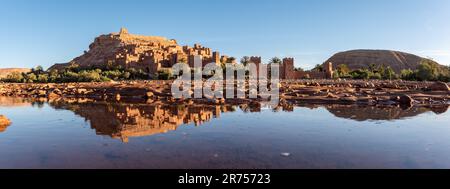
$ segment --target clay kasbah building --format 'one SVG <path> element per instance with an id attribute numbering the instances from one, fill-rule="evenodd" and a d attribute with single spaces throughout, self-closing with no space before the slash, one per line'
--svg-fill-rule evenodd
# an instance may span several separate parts
<path id="1" fill-rule="evenodd" d="M 177 63 L 187 63 L 190 67 L 194 67 L 195 56 L 201 58 L 203 66 L 210 63 L 215 63 L 219 65 L 223 63 L 230 64 L 236 64 L 236 60 L 212 50 L 197 43 L 192 47 L 178 45 L 177 41 L 173 39 L 169 40 L 163 37 L 149 36 L 130 34 L 126 28 L 121 28 L 120 33 L 113 33 L 97 37 L 89 47 L 89 51 L 71 61 L 65 64 L 56 64 L 49 69 L 61 69 L 72 64 L 76 64 L 85 67 L 101 67 L 106 65 L 117 66 L 121 66 L 125 68 L 130 68 L 141 69 L 151 74 L 153 74 L 164 71 L 171 72 L 171 67 Z M 333 74 L 333 68 L 331 62 L 326 63 L 324 71 L 296 71 L 294 65 L 294 58 L 283 58 L 280 67 L 280 79 L 299 79 L 310 78 L 321 79 L 332 78 Z M 250 62 L 256 64 L 257 69 L 263 63 L 260 56 L 250 56 Z"/>

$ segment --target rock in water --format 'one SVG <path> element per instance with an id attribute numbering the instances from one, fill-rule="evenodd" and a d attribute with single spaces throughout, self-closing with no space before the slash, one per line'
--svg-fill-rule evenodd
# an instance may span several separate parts
<path id="1" fill-rule="evenodd" d="M 0 132 L 1 132 L 5 131 L 7 127 L 11 124 L 11 122 L 8 118 L 3 115 L 0 115 Z"/>

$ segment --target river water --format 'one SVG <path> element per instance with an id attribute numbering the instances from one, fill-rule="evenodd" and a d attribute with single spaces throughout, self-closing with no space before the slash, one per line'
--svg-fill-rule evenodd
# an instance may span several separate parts
<path id="1" fill-rule="evenodd" d="M 382 107 L 347 105 L 310 105 L 306 104 L 283 108 L 236 106 L 213 106 L 133 103 L 93 102 L 80 100 L 68 101 L 36 101 L 14 98 L 0 98 L 0 114 L 4 115 L 12 121 L 11 125 L 0 128 L 0 168 L 231 168 L 235 169 L 250 168 L 270 169 L 275 168 L 338 168 L 450 168 L 450 114 L 447 107 L 414 107 L 407 109 L 396 107 Z"/>

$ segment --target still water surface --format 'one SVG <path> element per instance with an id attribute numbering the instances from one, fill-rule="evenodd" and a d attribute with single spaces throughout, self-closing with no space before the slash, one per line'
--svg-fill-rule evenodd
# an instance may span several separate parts
<path id="1" fill-rule="evenodd" d="M 311 105 L 303 105 L 292 108 L 278 109 L 241 106 L 194 106 L 156 105 L 141 103 L 81 102 L 32 102 L 28 100 L 2 98 L 0 102 L 0 112 L 11 120 L 12 124 L 5 128 L 0 128 L 0 168 L 263 168 L 450 168 L 450 114 L 446 107 L 415 107 L 408 109 L 379 107 L 332 105 L 321 106 Z"/>

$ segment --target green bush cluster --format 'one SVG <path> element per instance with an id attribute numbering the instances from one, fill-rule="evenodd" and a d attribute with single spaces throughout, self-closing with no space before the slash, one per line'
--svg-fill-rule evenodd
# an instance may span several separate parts
<path id="1" fill-rule="evenodd" d="M 388 66 L 386 67 L 382 65 L 377 67 L 376 65 L 372 64 L 367 68 L 354 70 L 350 70 L 347 65 L 343 64 L 337 66 L 334 76 L 336 78 L 362 79 L 381 79 L 385 80 L 398 79 L 414 81 L 439 81 L 450 82 L 450 67 L 448 66 L 444 68 L 435 63 L 430 60 L 424 59 L 420 64 L 416 70 L 406 69 L 400 71 L 400 73 L 396 73 L 392 68 Z"/>
<path id="2" fill-rule="evenodd" d="M 383 65 L 377 67 L 377 66 L 373 64 L 371 65 L 367 68 L 362 69 L 350 70 L 347 65 L 343 64 L 339 65 L 338 65 L 334 74 L 334 77 L 339 78 L 361 79 L 386 79 L 384 80 L 398 79 L 398 76 L 393 69 L 389 66 L 386 67 Z"/>
<path id="3" fill-rule="evenodd" d="M 55 70 L 45 71 L 39 66 L 26 73 L 12 73 L 8 75 L 2 80 L 3 82 L 26 83 L 47 83 L 51 82 L 54 83 L 77 82 L 96 82 L 116 80 L 132 80 L 149 79 L 149 74 L 140 69 L 136 69 L 132 68 L 128 69 L 119 68 L 109 69 L 106 68 L 102 69 L 98 68 L 94 68 L 82 69 L 77 66 L 71 66 L 61 71 Z"/>
<path id="4" fill-rule="evenodd" d="M 412 70 L 408 69 L 406 70 L 402 70 L 400 74 L 400 78 L 405 80 L 420 81 L 437 81 L 450 82 L 450 69 L 449 65 L 444 68 L 443 68 L 436 64 L 428 60 L 423 60 L 416 70 Z"/>

